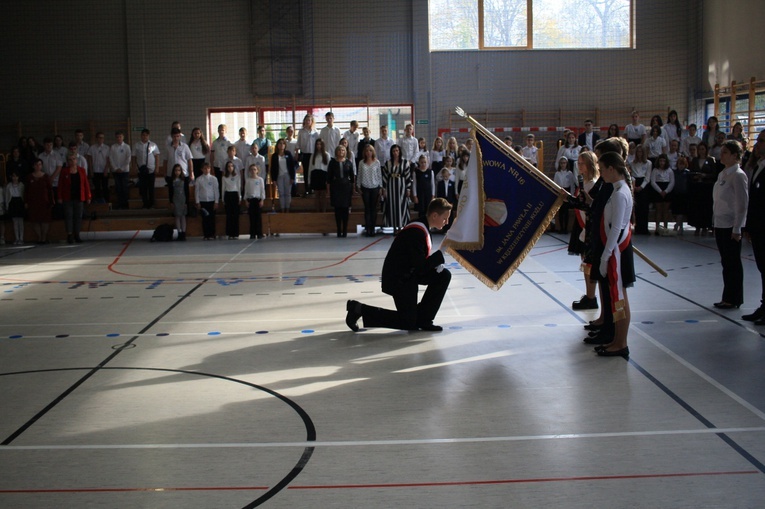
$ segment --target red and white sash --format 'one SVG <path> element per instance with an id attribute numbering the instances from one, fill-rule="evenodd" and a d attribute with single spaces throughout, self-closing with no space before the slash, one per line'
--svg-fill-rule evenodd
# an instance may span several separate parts
<path id="1" fill-rule="evenodd" d="M 625 306 L 624 295 L 624 286 L 622 281 L 621 266 L 621 254 L 630 244 L 632 232 L 629 225 L 625 230 L 624 238 L 619 243 L 617 247 L 618 253 L 616 251 L 612 252 L 607 265 L 607 282 L 614 322 L 626 318 L 624 307 Z M 605 246 L 607 239 L 605 227 L 605 218 L 601 219 L 601 240 Z"/>
<path id="2" fill-rule="evenodd" d="M 430 234 L 428 228 L 422 223 L 416 221 L 408 224 L 403 229 L 415 228 L 420 230 L 424 233 L 427 247 L 427 251 L 426 258 L 430 256 L 430 254 L 432 247 L 432 243 Z"/>

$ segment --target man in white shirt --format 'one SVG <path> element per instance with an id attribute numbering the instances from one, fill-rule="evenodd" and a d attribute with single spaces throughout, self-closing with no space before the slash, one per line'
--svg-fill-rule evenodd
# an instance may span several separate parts
<path id="1" fill-rule="evenodd" d="M 138 175 L 139 181 L 139 189 L 143 204 L 143 209 L 151 209 L 154 205 L 155 172 L 159 168 L 160 152 L 158 146 L 149 139 L 150 133 L 149 129 L 143 129 L 140 138 L 142 139 L 134 144 L 132 154 L 132 163 Z"/>
<path id="2" fill-rule="evenodd" d="M 208 163 L 204 163 L 202 167 L 203 174 L 199 177 L 195 186 L 195 196 L 196 206 L 200 211 L 202 215 L 202 223 L 204 240 L 215 240 L 215 212 L 218 207 L 220 196 L 219 185 L 216 179 L 210 173 L 210 167 Z"/>
<path id="3" fill-rule="evenodd" d="M 239 139 L 234 145 L 236 148 L 236 155 L 243 159 L 250 151 L 250 143 L 246 139 L 247 134 L 247 130 L 244 126 L 239 129 Z"/>
<path id="4" fill-rule="evenodd" d="M 390 149 L 394 143 L 393 140 L 388 138 L 388 126 L 383 124 L 380 128 L 380 137 L 375 142 L 375 147 L 377 158 L 380 162 L 381 166 L 384 166 L 386 162 L 390 159 Z"/>
<path id="5" fill-rule="evenodd" d="M 50 138 L 45 138 L 43 141 L 44 150 L 37 156 L 43 163 L 43 172 L 47 174 L 50 177 L 53 188 L 56 189 L 58 185 L 58 178 L 64 161 L 60 157 L 58 153 L 53 151 L 53 140 Z"/>
<path id="6" fill-rule="evenodd" d="M 67 161 L 69 156 L 69 155 L 73 153 L 77 155 L 77 166 L 85 169 L 89 175 L 89 164 L 87 160 L 83 155 L 79 154 L 78 147 L 76 141 L 71 141 L 68 145 Z"/>
<path id="7" fill-rule="evenodd" d="M 218 138 L 212 143 L 211 152 L 211 156 L 212 164 L 215 176 L 220 184 L 223 166 L 227 157 L 227 148 L 233 144 L 226 138 L 227 128 L 226 124 L 220 124 L 218 127 Z M 168 173 L 172 173 L 170 167 L 168 167 Z"/>
<path id="8" fill-rule="evenodd" d="M 534 166 L 537 167 L 538 163 L 537 156 L 538 149 L 535 145 L 535 139 L 534 135 L 530 133 L 526 137 L 526 144 L 521 150 L 521 155 Z M 572 176 L 573 179 L 573 173 Z"/>
<path id="9" fill-rule="evenodd" d="M 697 145 L 701 143 L 701 137 L 697 136 L 697 128 L 696 124 L 690 124 L 688 127 L 688 136 L 681 139 L 681 146 L 680 151 L 682 155 L 689 156 L 690 154 L 690 145 L 694 144 Z"/>
<path id="10" fill-rule="evenodd" d="M 85 135 L 83 129 L 76 129 L 75 132 L 75 139 L 77 146 L 77 150 L 79 155 L 85 157 L 88 155 L 89 145 L 84 140 Z"/>
<path id="11" fill-rule="evenodd" d="M 352 120 L 350 124 L 350 129 L 343 134 L 343 138 L 348 141 L 348 159 L 358 159 L 358 146 L 359 140 L 358 123 L 356 120 Z"/>
<path id="12" fill-rule="evenodd" d="M 193 182 L 195 178 L 193 171 L 193 165 L 192 154 L 189 146 L 181 141 L 181 134 L 179 129 L 175 128 L 171 131 L 172 142 L 168 148 L 168 152 L 166 164 L 167 170 L 167 174 L 165 178 L 168 188 L 169 194 L 173 194 L 172 179 L 173 172 L 172 169 L 175 164 L 180 164 L 184 179 L 184 184 L 185 196 L 190 197 L 189 188 L 190 182 Z"/>
<path id="13" fill-rule="evenodd" d="M 181 140 L 183 143 L 187 143 L 185 135 L 182 133 L 181 125 L 179 121 L 174 121 L 171 125 L 171 134 L 173 129 L 178 129 L 181 133 Z M 172 144 L 172 134 L 167 135 L 165 146 L 168 147 Z"/>
<path id="14" fill-rule="evenodd" d="M 117 196 L 117 200 L 116 209 L 128 209 L 129 189 L 128 190 L 131 158 L 131 149 L 124 141 L 124 132 L 120 130 L 115 132 L 115 136 L 116 142 L 111 146 L 109 158 L 110 167 L 115 181 L 115 189 Z"/>
<path id="15" fill-rule="evenodd" d="M 64 141 L 62 136 L 58 134 L 54 136 L 53 143 L 53 152 L 57 153 L 63 164 L 65 164 L 67 160 L 68 156 L 68 148 L 64 145 Z"/>
<path id="16" fill-rule="evenodd" d="M 224 165 L 224 174 L 225 172 L 225 166 L 228 162 L 232 162 L 234 166 L 236 173 L 242 177 L 242 182 L 244 182 L 244 168 L 245 168 L 243 160 L 237 157 L 238 151 L 235 145 L 228 148 L 228 153 L 226 161 Z"/>
<path id="17" fill-rule="evenodd" d="M 108 160 L 110 152 L 109 146 L 104 143 L 106 135 L 102 132 L 96 132 L 96 144 L 90 146 L 88 150 L 88 158 L 89 166 L 93 180 L 93 194 L 95 203 L 107 203 L 109 199 L 108 172 Z"/>
<path id="18" fill-rule="evenodd" d="M 412 124 L 406 124 L 405 129 L 405 134 L 399 143 L 401 150 L 402 159 L 409 161 L 413 164 L 417 164 L 418 146 L 418 141 L 414 134 L 414 130 Z"/>
<path id="19" fill-rule="evenodd" d="M 297 161 L 299 157 L 298 144 L 297 137 L 294 136 L 294 129 L 291 125 L 286 127 L 286 139 L 285 137 L 286 148 L 293 156 Z"/>
<path id="20" fill-rule="evenodd" d="M 264 185 L 270 185 L 265 183 L 268 177 L 266 171 L 266 162 L 264 157 L 258 153 L 258 149 L 256 144 L 252 143 L 250 153 L 246 155 L 243 159 L 244 167 L 246 171 L 254 164 L 258 169 L 258 175 L 265 175 L 265 177 L 260 177 L 264 180 Z M 275 182 L 272 184 L 275 185 Z M 246 184 L 246 178 L 245 181 Z"/>
<path id="21" fill-rule="evenodd" d="M 334 114 L 331 112 L 327 112 L 325 117 L 327 124 L 320 132 L 320 137 L 324 143 L 327 153 L 332 157 L 334 156 L 334 152 L 341 138 L 340 130 L 334 124 Z"/>
<path id="22" fill-rule="evenodd" d="M 254 164 L 259 169 L 259 175 L 263 175 L 266 170 L 265 158 L 259 154 L 257 146 L 254 143 L 251 147 L 250 153 L 245 156 L 244 161 L 244 167 L 247 168 Z"/>

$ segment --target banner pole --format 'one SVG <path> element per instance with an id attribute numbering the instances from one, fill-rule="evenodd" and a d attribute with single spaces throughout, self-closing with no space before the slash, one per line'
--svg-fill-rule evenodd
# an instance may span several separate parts
<path id="1" fill-rule="evenodd" d="M 638 255 L 642 259 L 650 266 L 656 270 L 660 274 L 665 277 L 669 277 L 666 271 L 665 271 L 649 258 L 636 247 L 635 248 L 634 243 L 632 247 L 634 253 Z"/>
<path id="2" fill-rule="evenodd" d="M 547 185 L 550 188 L 560 193 L 571 196 L 568 191 L 561 187 L 543 172 L 518 154 L 510 146 L 508 151 L 504 152 L 517 163 L 523 165 L 525 169 Z M 500 147 L 506 147 L 505 143 L 476 120 L 465 112 L 461 107 L 455 107 L 455 113 L 464 119 Z"/>

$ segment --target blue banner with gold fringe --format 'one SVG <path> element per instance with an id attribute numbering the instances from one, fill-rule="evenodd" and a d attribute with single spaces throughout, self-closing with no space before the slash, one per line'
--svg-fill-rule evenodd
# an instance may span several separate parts
<path id="1" fill-rule="evenodd" d="M 447 234 L 442 246 L 464 267 L 490 288 L 498 290 L 517 268 L 546 230 L 568 193 L 470 117 L 466 117 L 475 126 L 471 134 L 475 141 L 467 177 L 459 202 L 457 219 Z"/>

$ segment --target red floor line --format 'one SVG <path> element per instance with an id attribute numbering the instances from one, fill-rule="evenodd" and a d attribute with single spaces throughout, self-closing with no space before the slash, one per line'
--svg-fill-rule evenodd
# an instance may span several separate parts
<path id="1" fill-rule="evenodd" d="M 566 249 L 569 247 L 564 245 L 564 246 L 547 251 L 539 253 L 532 253 L 533 257 L 547 254 L 559 251 Z"/>
<path id="2" fill-rule="evenodd" d="M 293 274 L 302 273 L 325 269 L 339 265 L 346 262 L 353 257 L 370 248 L 385 239 L 387 237 L 382 237 L 355 251 L 339 261 L 331 264 L 309 269 L 303 269 L 294 271 L 271 274 L 260 275 L 257 277 L 282 276 L 288 274 Z M 113 268 L 119 261 L 122 256 L 128 248 L 135 237 L 139 232 L 137 231 L 135 235 L 128 242 L 123 249 L 117 256 L 111 264 L 107 267 L 109 271 L 120 275 L 145 279 L 161 279 L 151 276 L 143 276 L 136 274 L 131 274 L 118 271 Z"/>
<path id="3" fill-rule="evenodd" d="M 340 489 L 367 489 L 436 487 L 490 485 L 559 482 L 654 479 L 692 477 L 740 475 L 761 474 L 756 469 L 747 471 L 693 472 L 685 473 L 645 474 L 601 476 L 587 476 L 519 479 L 490 480 L 439 482 L 362 484 L 316 485 L 300 485 L 288 486 L 288 489 L 299 490 Z M 242 486 L 238 487 L 179 487 L 145 488 L 94 488 L 72 489 L 32 489 L 0 490 L 0 494 L 76 493 L 121 492 L 223 491 L 263 491 L 271 488 L 263 486 Z"/>
<path id="4" fill-rule="evenodd" d="M 130 238 L 128 242 L 126 242 L 124 247 L 108 267 L 107 266 L 108 270 L 116 274 L 124 275 L 126 276 L 130 276 L 130 274 L 123 273 L 118 271 L 113 268 L 119 261 L 123 255 L 127 250 L 130 246 L 134 239 L 139 235 L 140 231 L 138 229 L 134 235 Z"/>
<path id="5" fill-rule="evenodd" d="M 558 482 L 587 481 L 621 480 L 662 478 L 685 477 L 760 474 L 757 470 L 750 471 L 710 472 L 675 473 L 663 474 L 640 474 L 630 475 L 594 476 L 516 479 L 473 481 L 440 482 L 426 483 L 376 484 L 361 485 L 291 486 L 287 489 L 335 489 L 374 488 L 398 488 L 421 487 L 460 486 L 537 483 Z"/>

